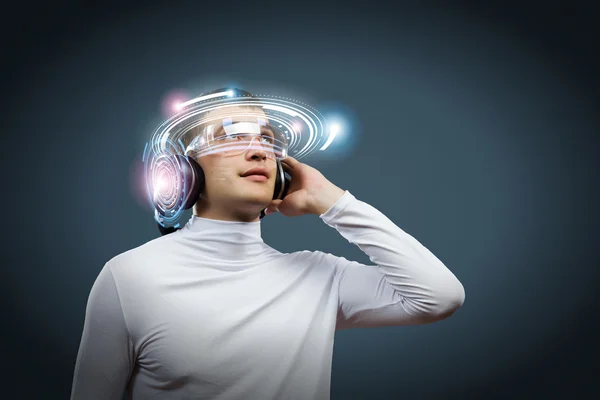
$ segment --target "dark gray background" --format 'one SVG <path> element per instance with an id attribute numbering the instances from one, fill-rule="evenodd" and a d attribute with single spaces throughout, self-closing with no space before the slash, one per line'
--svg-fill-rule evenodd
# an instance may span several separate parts
<path id="1" fill-rule="evenodd" d="M 343 110 L 353 127 L 345 148 L 332 148 L 331 158 L 317 157 L 303 159 L 339 186 L 377 208 L 431 250 L 454 272 L 466 288 L 466 304 L 450 319 L 424 326 L 342 331 L 336 336 L 331 399 L 462 398 L 469 394 L 485 398 L 562 395 L 579 398 L 589 397 L 599 353 L 597 284 L 598 200 L 598 62 L 594 57 L 599 44 L 592 9 L 579 3 L 474 6 L 436 3 L 403 4 L 245 3 L 222 3 L 218 5 L 145 3 L 136 6 L 55 4 L 49 5 L 17 4 L 4 12 L 2 158 L 5 214 L 1 271 L 4 349 L 2 398 L 68 399 L 89 289 L 104 263 L 113 256 L 159 236 L 151 214 L 136 198 L 131 175 L 161 111 L 162 96 L 174 89 L 205 90 L 232 84 L 251 91 L 284 90 L 327 110 Z M 281 251 L 320 250 L 366 263 L 369 258 L 313 215 L 289 219 L 277 214 L 262 221 L 264 241 Z"/>

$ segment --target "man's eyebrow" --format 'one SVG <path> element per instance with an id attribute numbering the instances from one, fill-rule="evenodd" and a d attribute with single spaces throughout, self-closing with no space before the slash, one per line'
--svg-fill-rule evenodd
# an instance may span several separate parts
<path id="1" fill-rule="evenodd" d="M 213 131 L 213 137 L 224 130 L 224 127 L 222 123 L 218 123 L 220 124 L 216 124 L 216 126 L 214 130 Z"/>
<path id="2" fill-rule="evenodd" d="M 274 136 L 274 132 L 272 128 L 269 126 L 265 126 L 261 127 L 261 134 L 265 133 L 272 134 L 270 135 Z"/>

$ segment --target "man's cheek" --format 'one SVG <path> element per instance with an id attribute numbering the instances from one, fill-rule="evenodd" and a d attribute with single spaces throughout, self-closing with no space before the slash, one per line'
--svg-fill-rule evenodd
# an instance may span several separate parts
<path id="1" fill-rule="evenodd" d="M 215 167 L 211 169 L 210 174 L 211 178 L 216 181 L 224 181 L 231 180 L 231 178 L 238 177 L 239 175 L 240 174 L 235 174 L 235 172 L 231 167 L 227 166 L 215 166 Z"/>

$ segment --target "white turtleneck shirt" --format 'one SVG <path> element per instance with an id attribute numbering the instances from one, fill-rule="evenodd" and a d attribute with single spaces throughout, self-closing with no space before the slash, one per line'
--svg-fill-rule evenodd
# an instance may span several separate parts
<path id="1" fill-rule="evenodd" d="M 329 399 L 334 331 L 347 328 L 410 325 L 433 322 L 451 315 L 464 301 L 464 289 L 453 273 L 426 248 L 373 207 L 347 192 L 319 218 L 367 254 L 373 265 L 366 265 L 320 251 L 279 252 L 262 241 L 260 222 L 230 222 L 192 216 L 181 230 L 153 240 L 116 256 L 104 265 L 92 287 L 86 309 L 83 331 L 75 367 L 71 396 L 73 400 L 116 399 L 182 399 Z"/>

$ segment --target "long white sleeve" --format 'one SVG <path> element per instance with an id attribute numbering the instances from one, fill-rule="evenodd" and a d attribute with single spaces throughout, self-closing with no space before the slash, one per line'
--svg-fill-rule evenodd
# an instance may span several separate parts
<path id="1" fill-rule="evenodd" d="M 71 396 L 71 400 L 121 400 L 135 363 L 133 348 L 126 325 L 117 289 L 109 266 L 105 265 L 99 274 L 91 290 L 87 303 L 84 326 L 74 373 Z"/>
<path id="2" fill-rule="evenodd" d="M 339 270 L 339 308 L 337 330 L 349 328 L 423 324 L 440 320 L 449 316 L 464 303 L 465 293 L 463 286 L 453 273 L 434 255 L 413 237 L 405 232 L 374 207 L 355 198 L 350 192 L 346 191 L 336 203 L 320 217 L 325 223 L 334 228 L 346 239 L 357 246 L 368 255 L 374 266 L 366 265 L 339 257 L 335 261 Z"/>

